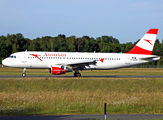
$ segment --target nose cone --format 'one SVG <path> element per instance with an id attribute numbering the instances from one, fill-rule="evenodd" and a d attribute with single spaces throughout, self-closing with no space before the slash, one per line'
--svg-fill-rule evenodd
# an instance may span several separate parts
<path id="1" fill-rule="evenodd" d="M 2 60 L 2 64 L 5 65 L 6 64 L 5 60 Z"/>
<path id="2" fill-rule="evenodd" d="M 2 63 L 4 66 L 9 67 L 14 67 L 15 65 L 15 61 L 8 58 L 7 58 L 3 60 Z"/>
<path id="3" fill-rule="evenodd" d="M 8 66 L 9 65 L 9 61 L 5 59 L 2 61 L 3 66 Z"/>

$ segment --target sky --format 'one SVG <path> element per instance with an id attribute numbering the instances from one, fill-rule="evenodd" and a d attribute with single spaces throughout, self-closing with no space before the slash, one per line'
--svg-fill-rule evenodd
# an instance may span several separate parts
<path id="1" fill-rule="evenodd" d="M 34 39 L 38 37 L 48 36 L 55 37 L 59 35 L 59 34 L 63 34 L 69 37 L 73 35 L 77 37 L 81 37 L 86 35 L 95 38 L 100 37 L 104 35 L 111 36 L 118 39 L 120 43 L 132 42 L 133 43 L 142 37 L 149 29 L 153 28 L 157 28 L 159 29 L 157 38 L 162 42 L 163 36 L 163 0 L 0 0 L 0 36 L 2 35 L 7 36 L 7 34 L 13 34 L 22 33 L 25 38 Z"/>

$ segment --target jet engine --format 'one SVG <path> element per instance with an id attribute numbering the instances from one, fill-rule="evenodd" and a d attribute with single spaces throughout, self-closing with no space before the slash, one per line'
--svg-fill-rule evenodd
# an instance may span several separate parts
<path id="1" fill-rule="evenodd" d="M 64 66 L 55 65 L 57 66 L 52 66 L 50 70 L 50 73 L 53 74 L 58 75 L 67 73 L 66 72 L 66 67 Z"/>
<path id="2" fill-rule="evenodd" d="M 56 75 L 65 74 L 67 72 L 72 72 L 72 69 L 66 66 L 58 65 L 54 65 L 56 66 L 52 66 L 49 72 L 52 74 Z"/>

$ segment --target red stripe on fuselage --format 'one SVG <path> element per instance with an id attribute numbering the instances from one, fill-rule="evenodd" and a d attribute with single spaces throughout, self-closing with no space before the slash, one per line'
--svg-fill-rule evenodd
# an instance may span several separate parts
<path id="1" fill-rule="evenodd" d="M 43 60 L 39 58 L 37 54 L 29 54 L 37 58 L 41 61 Z"/>
<path id="2" fill-rule="evenodd" d="M 149 34 L 157 34 L 158 30 L 159 29 L 151 29 L 146 33 Z"/>
<path id="3" fill-rule="evenodd" d="M 141 48 L 137 46 L 135 46 L 132 50 L 126 53 L 127 54 L 140 54 L 151 55 L 152 53 L 152 51 L 146 50 Z"/>

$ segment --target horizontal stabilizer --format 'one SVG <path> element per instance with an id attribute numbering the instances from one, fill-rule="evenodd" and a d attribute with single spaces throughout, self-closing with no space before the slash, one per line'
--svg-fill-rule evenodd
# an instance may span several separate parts
<path id="1" fill-rule="evenodd" d="M 159 60 L 160 58 L 160 56 L 152 56 L 150 57 L 145 57 L 139 58 L 142 60 Z"/>

